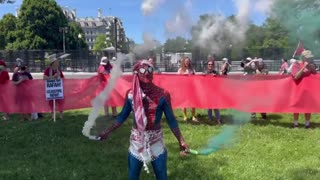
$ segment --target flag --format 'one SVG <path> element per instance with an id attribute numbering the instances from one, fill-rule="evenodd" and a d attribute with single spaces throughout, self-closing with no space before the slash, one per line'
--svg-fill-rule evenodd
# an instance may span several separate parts
<path id="1" fill-rule="evenodd" d="M 299 40 L 299 42 L 295 51 L 292 57 L 295 58 L 293 57 L 301 55 L 304 50 L 305 50 L 303 46 L 303 44 L 301 40 Z"/>

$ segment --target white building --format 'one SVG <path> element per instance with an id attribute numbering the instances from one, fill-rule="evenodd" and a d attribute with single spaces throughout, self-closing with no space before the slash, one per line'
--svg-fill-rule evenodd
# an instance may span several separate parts
<path id="1" fill-rule="evenodd" d="M 116 44 L 118 49 L 119 49 L 123 48 L 121 46 L 127 42 L 128 40 L 126 37 L 122 21 L 118 18 L 113 16 L 103 16 L 102 10 L 99 7 L 97 17 L 92 17 L 78 18 L 76 14 L 76 9 L 70 10 L 67 6 L 66 8 L 62 8 L 63 12 L 67 18 L 71 21 L 75 21 L 79 23 L 83 31 L 85 40 L 90 50 L 93 49 L 97 36 L 101 34 L 106 34 L 107 38 L 106 37 L 106 42 L 111 42 L 111 46 L 115 47 Z"/>

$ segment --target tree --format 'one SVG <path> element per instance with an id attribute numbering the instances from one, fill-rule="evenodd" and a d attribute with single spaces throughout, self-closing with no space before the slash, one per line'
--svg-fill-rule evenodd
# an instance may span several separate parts
<path id="1" fill-rule="evenodd" d="M 75 22 L 69 22 L 68 25 L 68 33 L 66 33 L 66 48 L 69 49 L 79 49 L 88 48 L 87 44 L 86 43 L 84 37 L 83 39 L 83 32 L 79 23 Z M 79 34 L 81 34 L 82 36 L 82 38 L 78 38 Z"/>
<path id="2" fill-rule="evenodd" d="M 13 42 L 13 40 L 12 36 L 13 36 L 12 32 L 15 31 L 16 27 L 17 20 L 15 16 L 11 14 L 7 14 L 3 16 L 3 17 L 0 21 L 0 30 L 1 28 L 0 35 L 0 49 L 4 49 L 7 43 Z"/>
<path id="3" fill-rule="evenodd" d="M 262 47 L 265 49 L 264 56 L 269 58 L 271 57 L 275 59 L 278 58 L 279 60 L 281 56 L 282 58 L 288 47 L 288 31 L 281 24 L 278 20 L 271 18 L 267 18 L 266 22 L 264 23 L 263 27 L 265 30 L 265 39 L 264 39 Z"/>
<path id="4" fill-rule="evenodd" d="M 320 42 L 320 33 L 319 35 L 320 28 L 319 23 L 320 25 L 320 5 L 319 1 L 309 0 L 294 0 L 296 1 L 288 0 L 276 0 L 272 8 L 272 18 L 276 19 L 288 30 L 289 36 L 288 41 L 289 45 L 288 45 L 292 52 L 291 53 L 293 54 L 299 40 L 303 40 L 304 46 L 312 50 L 316 53 L 319 51 L 319 46 L 317 42 Z"/>
<path id="5" fill-rule="evenodd" d="M 101 34 L 97 36 L 96 41 L 93 47 L 93 50 L 96 51 L 101 51 L 108 47 L 110 47 L 111 43 L 110 40 L 108 43 L 106 40 L 106 36 L 105 34 Z"/>
<path id="6" fill-rule="evenodd" d="M 61 31 L 59 31 L 61 27 L 68 27 L 68 32 L 71 32 L 71 34 L 65 33 L 66 39 L 66 45 L 67 49 L 75 49 L 79 46 L 75 45 L 79 42 L 77 35 L 81 32 L 78 27 L 74 24 L 69 24 L 67 19 L 63 13 L 61 8 L 57 5 L 56 1 L 52 0 L 44 0 L 40 1 L 36 0 L 24 0 L 21 6 L 16 28 L 17 29 L 13 32 L 14 38 L 14 42 L 10 43 L 5 47 L 8 49 L 63 49 L 63 36 Z"/>
<path id="7" fill-rule="evenodd" d="M 168 39 L 164 44 L 164 48 L 165 52 L 191 52 L 192 50 L 192 41 L 190 40 L 184 39 L 186 38 L 180 37 L 179 36 L 174 39 Z"/>

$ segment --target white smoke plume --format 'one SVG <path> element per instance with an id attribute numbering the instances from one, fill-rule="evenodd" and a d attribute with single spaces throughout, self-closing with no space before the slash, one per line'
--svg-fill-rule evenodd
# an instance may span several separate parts
<path id="1" fill-rule="evenodd" d="M 146 55 L 158 45 L 156 41 L 154 39 L 150 33 L 145 33 L 147 32 L 143 33 L 143 42 L 144 40 L 143 44 L 137 45 L 134 47 L 133 51 L 136 55 L 140 56 L 144 56 Z"/>
<path id="2" fill-rule="evenodd" d="M 265 14 L 269 14 L 273 5 L 275 1 L 276 0 L 257 0 L 254 5 L 254 9 L 257 13 L 258 12 Z"/>
<path id="3" fill-rule="evenodd" d="M 143 0 L 141 7 L 141 8 L 143 15 L 147 16 L 148 15 L 152 14 L 155 10 L 157 8 L 166 1 L 164 0 Z"/>
<path id="4" fill-rule="evenodd" d="M 183 36 L 190 32 L 190 30 L 192 26 L 193 25 L 192 20 L 188 12 L 190 12 L 192 8 L 192 2 L 191 0 L 187 0 L 184 5 L 182 9 L 181 7 L 172 18 L 165 23 L 165 29 L 168 34 L 177 35 L 175 36 L 179 35 Z"/>
<path id="5" fill-rule="evenodd" d="M 213 15 L 206 19 L 206 21 L 202 22 L 201 26 L 196 33 L 198 35 L 197 40 L 195 43 L 201 47 L 205 48 L 209 47 L 212 52 L 219 53 L 223 49 L 228 47 L 233 44 L 235 44 L 244 40 L 246 32 L 249 26 L 250 14 L 251 5 L 250 0 L 233 0 L 237 8 L 237 12 L 233 20 L 228 19 L 221 15 Z"/>
<path id="6" fill-rule="evenodd" d="M 117 59 L 114 64 L 110 74 L 110 78 L 107 85 L 99 95 L 95 97 L 96 98 L 91 101 L 92 107 L 92 109 L 88 117 L 88 119 L 85 123 L 82 132 L 84 136 L 86 136 L 90 139 L 94 140 L 98 140 L 96 136 L 94 136 L 90 135 L 91 128 L 95 127 L 96 120 L 99 115 L 100 110 L 104 107 L 104 103 L 110 98 L 110 94 L 112 90 L 115 86 L 118 78 L 120 78 L 122 74 L 121 65 L 123 61 L 127 58 L 126 56 L 119 53 L 118 55 L 117 53 Z"/>

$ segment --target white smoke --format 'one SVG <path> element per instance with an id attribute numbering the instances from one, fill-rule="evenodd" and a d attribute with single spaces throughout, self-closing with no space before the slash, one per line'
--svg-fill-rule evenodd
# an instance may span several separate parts
<path id="1" fill-rule="evenodd" d="M 269 14 L 273 5 L 275 1 L 276 0 L 257 0 L 254 5 L 254 9 L 257 13 L 258 12 L 265 14 Z"/>
<path id="2" fill-rule="evenodd" d="M 161 4 L 165 2 L 165 0 L 143 0 L 141 7 L 141 8 L 143 15 L 146 15 L 144 16 L 152 14 L 154 10 L 160 6 Z"/>
<path id="3" fill-rule="evenodd" d="M 119 53 L 118 55 L 117 53 L 117 59 L 115 62 L 111 71 L 107 86 L 106 86 L 100 94 L 92 100 L 91 105 L 92 103 L 92 109 L 89 115 L 88 119 L 85 123 L 82 131 L 83 135 L 87 136 L 90 139 L 94 140 L 98 140 L 96 136 L 94 136 L 90 135 L 91 128 L 95 126 L 96 120 L 99 115 L 100 110 L 104 107 L 105 102 L 110 98 L 110 94 L 112 90 L 115 86 L 118 78 L 120 78 L 122 74 L 121 65 L 123 61 L 127 58 L 126 56 Z"/>
<path id="4" fill-rule="evenodd" d="M 154 39 L 150 33 L 148 33 L 144 32 L 143 35 L 143 42 L 144 40 L 143 44 L 137 45 L 134 47 L 133 51 L 136 55 L 141 56 L 147 55 L 150 51 L 157 47 L 158 44 L 157 43 Z"/>
<path id="5" fill-rule="evenodd" d="M 209 47 L 212 52 L 219 53 L 223 49 L 228 47 L 233 44 L 235 44 L 244 40 L 246 32 L 249 26 L 250 14 L 251 5 L 250 0 L 234 0 L 235 5 L 237 9 L 237 13 L 236 14 L 234 20 L 227 19 L 227 18 L 221 15 L 214 15 L 210 16 L 200 25 L 201 27 L 194 33 L 197 34 L 197 40 L 195 43 L 201 47 L 205 48 Z"/>
<path id="6" fill-rule="evenodd" d="M 167 33 L 175 35 L 182 35 L 182 36 L 189 32 L 193 24 L 192 25 L 192 20 L 188 12 L 190 12 L 192 8 L 192 2 L 191 0 L 187 0 L 184 5 L 182 9 L 181 7 L 180 10 L 169 20 L 165 23 L 165 28 Z"/>

